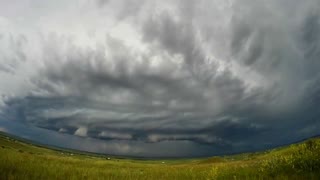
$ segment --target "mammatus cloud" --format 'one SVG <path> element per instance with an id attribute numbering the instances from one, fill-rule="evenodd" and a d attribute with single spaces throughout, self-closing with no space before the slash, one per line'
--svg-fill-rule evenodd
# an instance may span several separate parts
<path id="1" fill-rule="evenodd" d="M 115 145 L 115 141 L 128 149 L 120 154 L 137 155 L 129 149 L 139 147 L 139 152 L 148 156 L 179 156 L 206 155 L 259 149 L 286 143 L 316 134 L 319 130 L 318 109 L 320 86 L 319 68 L 320 42 L 320 24 L 319 3 L 315 0 L 287 2 L 288 0 L 255 2 L 251 0 L 235 1 L 208 0 L 168 1 L 117 1 L 75 0 L 67 2 L 59 1 L 54 3 L 35 1 L 31 2 L 21 1 L 1 2 L 0 10 L 0 107 L 1 119 L 14 123 L 22 123 L 30 127 L 52 130 L 69 138 L 75 136 Z M 179 145 L 187 150 L 180 153 Z M 155 150 L 153 154 L 146 153 L 151 149 Z M 169 145 L 173 152 L 166 151 Z M 61 139 L 61 144 L 67 140 Z"/>

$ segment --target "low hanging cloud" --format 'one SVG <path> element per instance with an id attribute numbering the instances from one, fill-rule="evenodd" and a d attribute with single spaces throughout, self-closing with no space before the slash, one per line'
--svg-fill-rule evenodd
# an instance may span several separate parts
<path id="1" fill-rule="evenodd" d="M 68 2 L 60 1 L 53 3 L 41 1 L 13 1 L 0 3 L 0 107 L 1 119 L 14 123 L 21 123 L 28 126 L 51 130 L 60 133 L 111 142 L 117 141 L 130 147 L 140 146 L 139 153 L 146 153 L 150 148 L 156 151 L 151 156 L 184 156 L 217 154 L 259 149 L 287 143 L 315 135 L 319 132 L 319 110 L 320 76 L 318 72 L 320 65 L 320 19 L 319 2 L 315 0 L 289 2 L 288 0 L 264 0 L 258 3 L 252 0 L 234 1 L 208 0 L 140 1 L 112 0 L 73 0 Z M 171 143 L 188 143 L 188 151 L 178 155 L 179 147 Z M 170 153 L 165 150 L 169 144 L 177 151 Z M 128 150 L 122 154 L 135 155 Z M 161 147 L 156 150 L 152 146 Z"/>

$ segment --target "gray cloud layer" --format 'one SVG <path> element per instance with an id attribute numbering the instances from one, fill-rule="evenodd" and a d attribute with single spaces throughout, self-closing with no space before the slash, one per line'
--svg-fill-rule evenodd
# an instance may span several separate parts
<path id="1" fill-rule="evenodd" d="M 103 140 L 102 142 L 117 142 L 131 147 L 140 145 L 142 155 L 152 149 L 156 151 L 152 156 L 167 156 L 204 155 L 259 149 L 274 145 L 282 144 L 317 134 L 320 128 L 318 119 L 319 109 L 320 77 L 318 71 L 320 67 L 320 23 L 319 4 L 316 0 L 300 1 L 277 0 L 256 2 L 251 0 L 233 1 L 208 0 L 168 1 L 101 1 L 75 0 L 66 2 L 58 1 L 54 4 L 47 2 L 34 1 L 30 4 L 24 1 L 1 2 L 0 13 L 0 94 L 1 119 L 17 122 L 66 134 Z M 178 154 L 180 146 L 173 146 L 172 143 L 188 143 L 189 151 Z M 165 151 L 169 143 L 175 152 Z M 121 154 L 137 155 L 129 151 Z"/>

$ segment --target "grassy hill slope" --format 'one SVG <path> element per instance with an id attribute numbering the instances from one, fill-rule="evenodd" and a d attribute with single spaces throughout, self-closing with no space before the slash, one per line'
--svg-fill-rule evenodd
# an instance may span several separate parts
<path id="1" fill-rule="evenodd" d="M 300 143 L 268 151 L 256 153 L 249 153 L 230 156 L 205 158 L 199 159 L 171 160 L 148 160 L 126 159 L 91 154 L 74 151 L 55 150 L 37 146 L 4 135 L 0 135 L 0 179 L 86 179 L 170 179 L 254 179 L 320 179 L 320 138 L 313 138 Z"/>

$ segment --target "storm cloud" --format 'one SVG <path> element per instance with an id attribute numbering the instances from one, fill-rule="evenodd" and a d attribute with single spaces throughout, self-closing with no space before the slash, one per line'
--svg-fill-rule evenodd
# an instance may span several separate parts
<path id="1" fill-rule="evenodd" d="M 69 138 L 76 142 L 92 141 L 111 146 L 128 147 L 118 155 L 160 156 L 199 156 L 257 150 L 288 143 L 318 134 L 320 129 L 318 104 L 320 103 L 320 3 L 315 0 L 300 1 L 296 0 L 262 0 L 258 2 L 251 0 L 232 1 L 210 0 L 137 1 L 121 0 L 78 0 L 49 2 L 35 0 L 31 2 L 14 0 L 9 2 L 0 2 L 0 118 L 4 128 L 11 126 L 10 133 L 19 134 L 19 129 L 38 131 L 54 138 L 59 135 L 59 140 L 51 144 L 65 146 Z M 92 151 L 117 154 L 117 150 L 111 149 L 102 149 L 97 145 Z M 84 150 L 79 144 L 71 147 Z M 42 141 L 39 137 L 31 136 L 34 140 Z M 14 124 L 20 128 L 13 128 Z"/>

